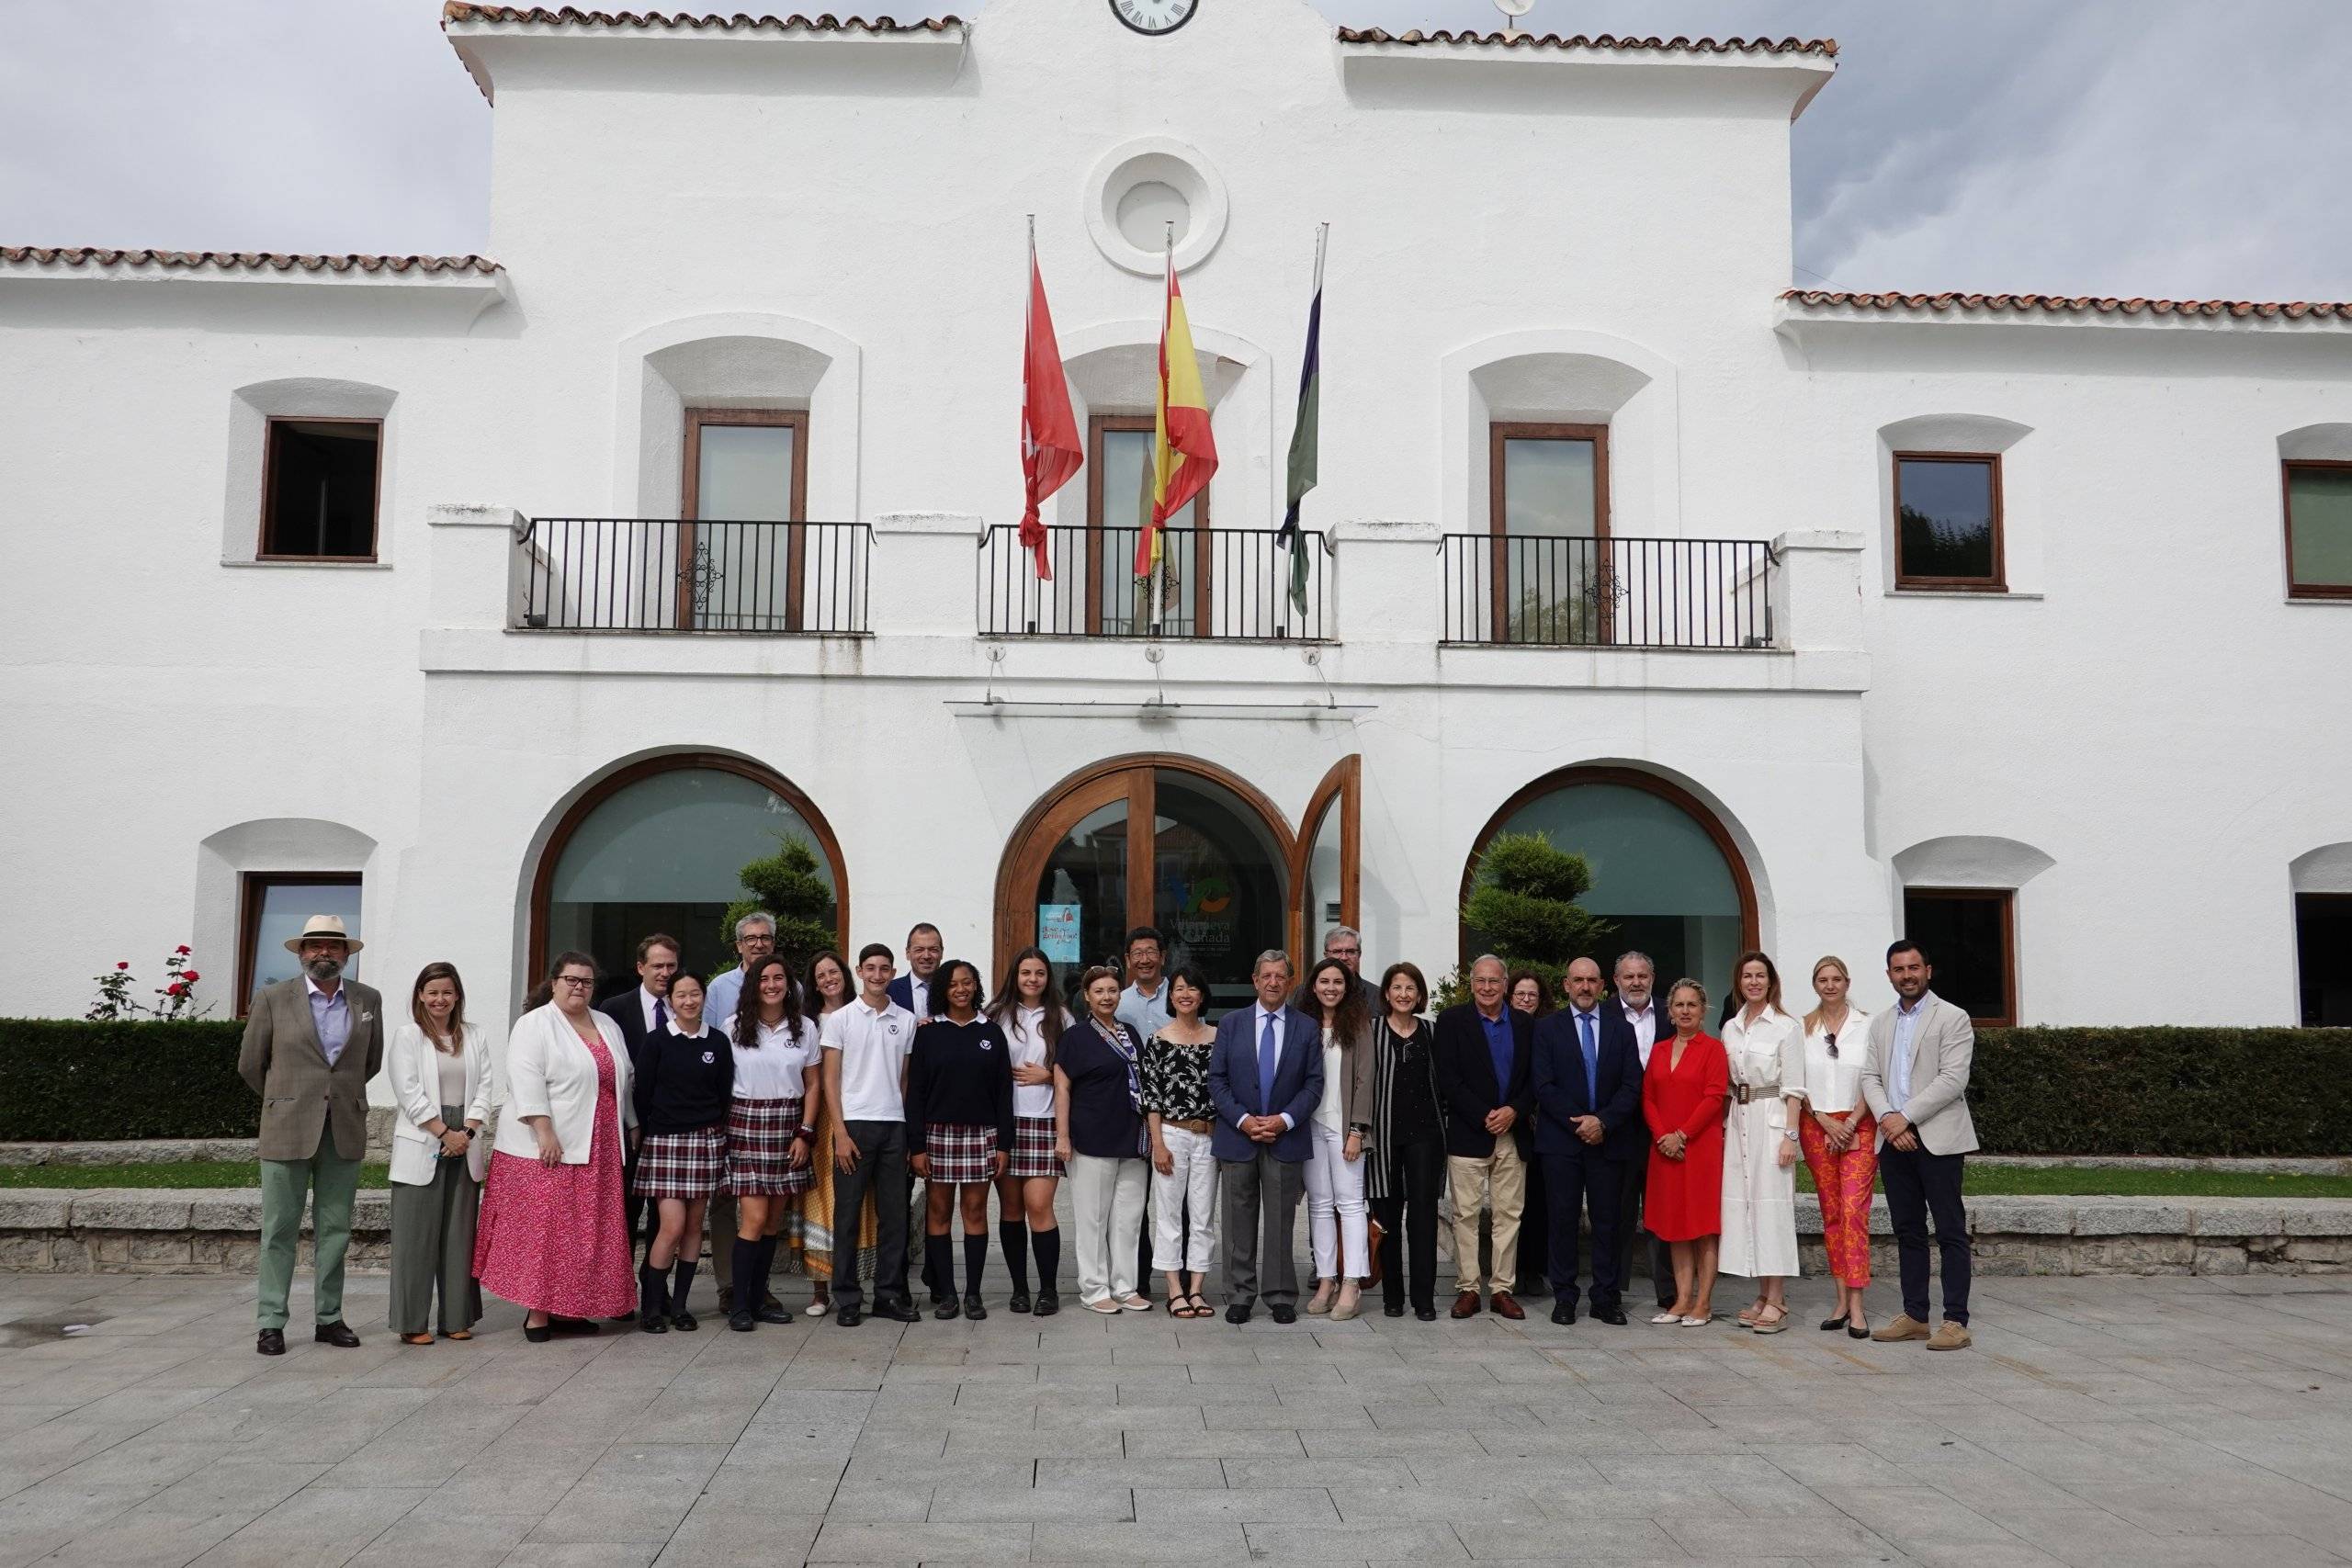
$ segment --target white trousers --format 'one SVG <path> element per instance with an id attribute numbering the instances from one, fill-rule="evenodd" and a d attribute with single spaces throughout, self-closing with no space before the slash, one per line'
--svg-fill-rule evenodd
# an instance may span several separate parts
<path id="1" fill-rule="evenodd" d="M 1110 1296 L 1125 1297 L 1136 1290 L 1136 1269 L 1147 1187 L 1147 1163 L 1139 1158 L 1114 1159 L 1073 1154 L 1067 1170 L 1075 1234 L 1076 1265 L 1081 1303 L 1091 1304 Z"/>
<path id="2" fill-rule="evenodd" d="M 1161 1136 L 1172 1162 L 1172 1171 L 1164 1175 L 1154 1167 L 1150 1176 L 1155 1269 L 1164 1272 L 1185 1270 L 1204 1274 L 1212 1266 L 1216 1247 L 1218 1197 L 1218 1166 L 1212 1153 L 1212 1136 L 1162 1122 Z M 1183 1228 L 1188 1203 L 1192 1218 L 1189 1243 Z"/>
<path id="3" fill-rule="evenodd" d="M 1370 1273 L 1363 1183 L 1366 1165 L 1362 1157 L 1351 1163 L 1344 1159 L 1345 1134 L 1313 1122 L 1311 1152 L 1305 1169 L 1312 1253 L 1318 1280 L 1362 1279 Z"/>

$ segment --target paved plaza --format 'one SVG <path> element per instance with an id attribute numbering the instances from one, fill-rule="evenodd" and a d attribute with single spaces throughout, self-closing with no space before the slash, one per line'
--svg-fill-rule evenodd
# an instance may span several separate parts
<path id="1" fill-rule="evenodd" d="M 474 1343 L 404 1349 L 383 1329 L 384 1281 L 354 1280 L 350 1306 L 366 1348 L 334 1351 L 298 1335 L 281 1360 L 253 1354 L 250 1280 L 0 1275 L 0 1563 L 435 1568 L 991 1562 L 1603 1562 L 1612 1563 L 2290 1564 L 2352 1561 L 2352 1288 L 2329 1280 L 1982 1279 L 1974 1350 L 1944 1356 L 1817 1333 L 1818 1285 L 1799 1288 L 1808 1321 L 1785 1336 L 1525 1321 L 1195 1324 L 1069 1311 L 1043 1322 L 998 1311 L 985 1323 L 794 1326 L 526 1344 L 515 1308 L 498 1306 Z"/>

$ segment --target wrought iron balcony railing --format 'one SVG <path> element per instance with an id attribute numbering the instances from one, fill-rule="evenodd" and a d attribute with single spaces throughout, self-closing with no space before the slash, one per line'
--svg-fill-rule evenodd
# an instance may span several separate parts
<path id="1" fill-rule="evenodd" d="M 1134 526 L 1048 525 L 1046 550 L 1051 580 L 1040 581 L 1015 524 L 992 526 L 981 540 L 978 592 L 978 629 L 987 637 L 1326 641 L 1333 635 L 1329 599 L 1333 562 L 1319 531 L 1304 531 L 1303 605 L 1292 597 L 1294 558 L 1289 545 L 1271 530 L 1166 528 L 1159 570 L 1146 579 L 1133 571 L 1139 530 Z"/>
<path id="2" fill-rule="evenodd" d="M 866 524 L 597 518 L 532 518 L 517 548 L 514 627 L 521 630 L 676 634 L 865 635 L 868 630 L 872 533 Z"/>
<path id="3" fill-rule="evenodd" d="M 1443 641 L 1453 644 L 1713 649 L 1763 649 L 1774 645 L 1769 576 L 1776 565 L 1766 541 L 1502 535 L 1451 534 L 1442 539 L 1444 604 Z"/>

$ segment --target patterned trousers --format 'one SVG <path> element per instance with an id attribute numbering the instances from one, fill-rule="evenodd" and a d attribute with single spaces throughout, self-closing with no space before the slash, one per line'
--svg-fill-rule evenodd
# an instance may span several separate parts
<path id="1" fill-rule="evenodd" d="M 1803 1114 L 1800 1129 L 1802 1148 L 1818 1196 L 1831 1273 L 1843 1284 L 1853 1287 L 1868 1286 L 1871 1277 L 1869 1218 L 1877 1165 L 1875 1122 L 1866 1108 L 1856 1107 L 1860 1113 L 1852 1143 L 1843 1154 L 1830 1148 L 1825 1134 L 1810 1113 Z"/>

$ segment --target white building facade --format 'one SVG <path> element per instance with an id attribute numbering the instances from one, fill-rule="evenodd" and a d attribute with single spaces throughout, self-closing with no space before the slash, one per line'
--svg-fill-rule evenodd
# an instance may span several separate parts
<path id="1" fill-rule="evenodd" d="M 1593 864 L 1592 909 L 1718 995 L 1742 946 L 1772 951 L 1796 997 L 1816 955 L 1844 955 L 1879 1006 L 1878 952 L 1908 928 L 1979 1017 L 2031 1023 L 2352 1021 L 2352 308 L 1790 294 L 1789 126 L 1836 68 L 1824 44 L 1338 35 L 1301 0 L 1205 0 L 1172 32 L 1139 32 L 1102 0 L 992 0 L 971 23 L 615 17 L 452 4 L 444 30 L 496 108 L 492 261 L 6 251 L 0 272 L 0 471 L 10 571 L 1 1013 L 78 1014 L 96 970 L 191 944 L 219 1011 L 270 973 L 279 934 L 320 907 L 347 913 L 368 942 L 357 972 L 400 998 L 424 962 L 456 962 L 476 998 L 512 1002 L 552 952 L 582 943 L 623 974 L 637 935 L 672 927 L 710 968 L 740 867 L 793 837 L 809 847 L 840 942 L 899 942 L 918 919 L 990 970 L 1031 940 L 1089 961 L 1148 919 L 1236 997 L 1254 952 L 1360 925 L 1367 964 L 1455 964 L 1469 870 L 1495 831 L 1539 828 Z M 1156 608 L 1128 575 L 1170 221 L 1222 461 L 1204 502 L 1181 521 Z M 1020 550 L 1019 376 L 1029 214 L 1091 461 L 1047 506 L 1056 581 L 1034 585 Z M 1330 231 L 1308 593 L 1292 605 L 1279 526 L 1317 222 Z"/>

